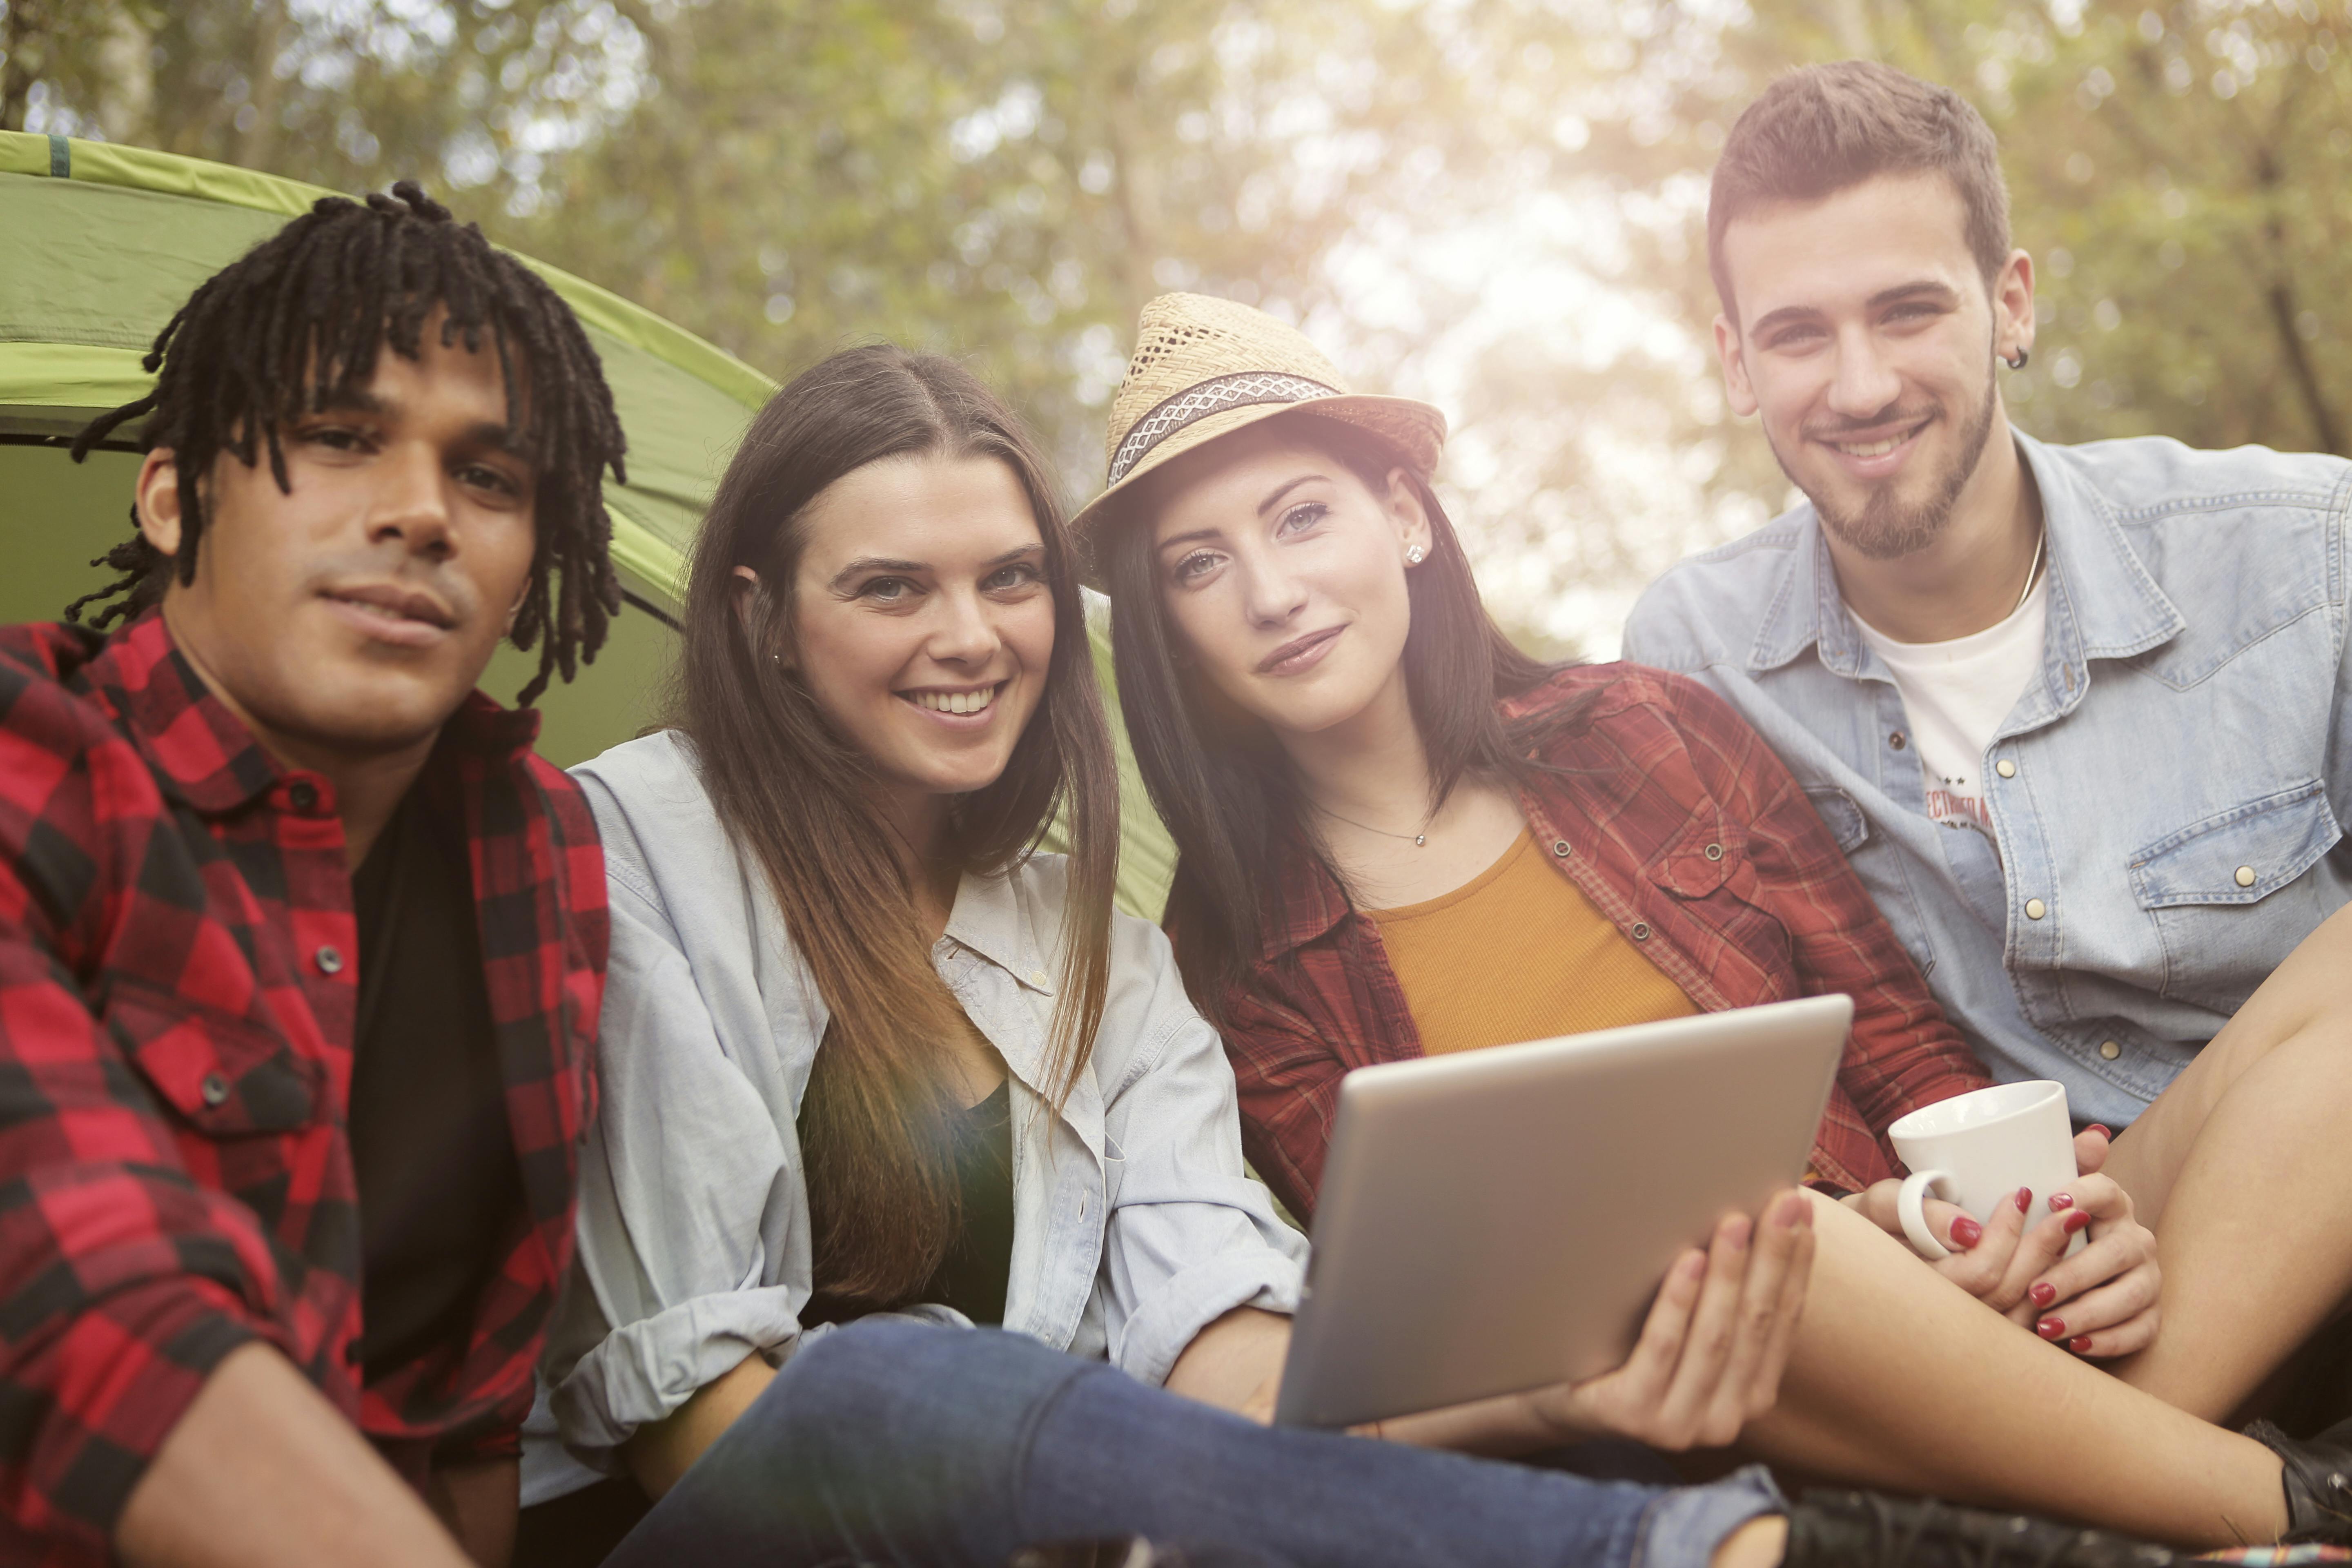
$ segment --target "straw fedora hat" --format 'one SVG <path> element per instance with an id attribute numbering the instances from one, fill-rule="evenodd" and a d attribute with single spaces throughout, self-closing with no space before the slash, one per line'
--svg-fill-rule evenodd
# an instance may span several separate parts
<path id="1" fill-rule="evenodd" d="M 1357 426 L 1392 446 L 1404 466 L 1426 484 L 1434 472 L 1446 433 L 1445 417 L 1434 406 L 1410 399 L 1351 394 L 1330 362 L 1298 331 L 1255 309 L 1219 298 L 1172 292 L 1150 300 L 1139 316 L 1135 351 L 1112 405 L 1106 446 L 1106 488 L 1073 518 L 1073 528 L 1082 535 L 1102 518 L 1108 502 L 1152 470 L 1224 435 L 1277 415 L 1298 410 Z"/>

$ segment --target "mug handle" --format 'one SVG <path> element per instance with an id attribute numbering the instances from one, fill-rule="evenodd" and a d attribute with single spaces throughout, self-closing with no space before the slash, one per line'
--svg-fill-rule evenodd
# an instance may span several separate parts
<path id="1" fill-rule="evenodd" d="M 1954 1180 L 1952 1173 L 1933 1170 L 1912 1173 L 1903 1183 L 1897 1197 L 1897 1214 L 1906 1237 L 1916 1253 L 1932 1263 L 1951 1256 L 1948 1248 L 1937 1239 L 1926 1222 L 1923 1201 L 1931 1186 Z"/>

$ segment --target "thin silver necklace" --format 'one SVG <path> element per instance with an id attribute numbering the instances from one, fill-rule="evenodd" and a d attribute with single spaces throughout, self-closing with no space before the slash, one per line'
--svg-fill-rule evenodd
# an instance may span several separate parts
<path id="1" fill-rule="evenodd" d="M 2034 552 L 2029 566 L 2029 573 L 2018 600 L 2009 614 L 2012 616 L 2022 608 L 2036 583 L 2042 564 L 2047 531 L 2046 523 L 2038 534 Z"/>
<path id="2" fill-rule="evenodd" d="M 1376 827 L 1358 822 L 1318 804 L 1315 808 L 1323 814 L 1347 825 L 1384 837 L 1409 841 L 1418 847 L 1425 847 L 1427 828 L 1433 818 L 1434 807 L 1425 816 L 1420 831 L 1412 834 L 1399 833 Z"/>

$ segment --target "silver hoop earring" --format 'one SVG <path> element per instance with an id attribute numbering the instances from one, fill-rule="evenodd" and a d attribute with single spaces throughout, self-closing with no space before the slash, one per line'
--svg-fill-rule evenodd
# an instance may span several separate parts
<path id="1" fill-rule="evenodd" d="M 2013 356 L 2007 358 L 2005 362 L 2012 371 L 2021 371 L 2024 369 L 2030 358 L 2030 350 L 2021 347 L 2015 353 Z"/>
<path id="2" fill-rule="evenodd" d="M 1415 544 L 1409 547 L 1405 554 L 1405 561 L 1408 567 L 1416 566 L 1424 559 L 1424 551 L 1420 545 Z"/>

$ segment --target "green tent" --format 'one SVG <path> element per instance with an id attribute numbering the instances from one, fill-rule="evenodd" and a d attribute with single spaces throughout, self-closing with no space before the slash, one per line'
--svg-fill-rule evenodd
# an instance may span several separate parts
<path id="1" fill-rule="evenodd" d="M 64 448 L 92 415 L 143 395 L 152 383 L 139 363 L 157 332 L 199 283 L 330 192 L 250 171 L 110 143 L 0 132 L 0 624 L 50 618 L 101 579 L 88 563 L 124 536 L 136 452 L 130 440 L 113 441 L 77 467 Z M 685 555 L 711 489 L 752 415 L 776 389 L 774 382 L 711 344 L 589 282 L 523 257 L 576 310 L 602 358 L 629 442 L 629 483 L 605 485 L 627 605 L 594 665 L 543 698 L 542 752 L 568 765 L 631 737 L 654 720 L 672 650 Z M 1155 916 L 1164 898 L 1172 851 L 1143 797 L 1119 733 L 1125 824 L 1119 897 L 1126 907 Z M 507 700 L 527 681 L 534 660 L 509 647 L 492 664 L 485 688 Z M 1108 650 L 1097 618 L 1097 663 L 1108 681 Z"/>

